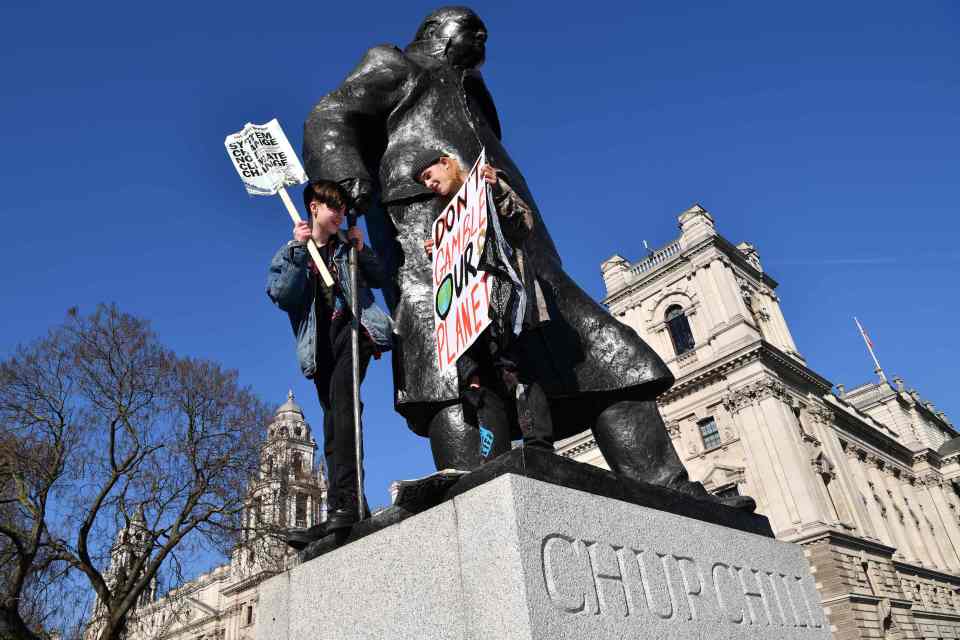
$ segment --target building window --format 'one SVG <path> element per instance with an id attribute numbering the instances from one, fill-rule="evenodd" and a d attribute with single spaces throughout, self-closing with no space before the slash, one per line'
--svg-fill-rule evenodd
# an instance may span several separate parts
<path id="1" fill-rule="evenodd" d="M 273 474 L 274 468 L 274 460 L 273 456 L 269 456 L 267 459 L 267 475 L 270 476 Z"/>
<path id="2" fill-rule="evenodd" d="M 693 350 L 695 345 L 688 319 L 682 308 L 678 305 L 673 305 L 666 310 L 665 319 L 675 351 L 678 356 Z"/>
<path id="3" fill-rule="evenodd" d="M 250 626 L 253 622 L 253 605 L 248 605 L 246 609 L 245 624 Z"/>
<path id="4" fill-rule="evenodd" d="M 704 449 L 707 450 L 717 447 L 721 444 L 721 438 L 714 417 L 708 417 L 698 423 L 703 443 Z"/>
<path id="5" fill-rule="evenodd" d="M 292 465 L 295 476 L 301 474 L 302 470 L 303 462 L 301 453 L 294 453 L 292 457 Z"/>
<path id="6" fill-rule="evenodd" d="M 306 527 L 307 503 L 307 495 L 302 493 L 296 493 L 296 514 L 295 525 L 298 527 Z"/>

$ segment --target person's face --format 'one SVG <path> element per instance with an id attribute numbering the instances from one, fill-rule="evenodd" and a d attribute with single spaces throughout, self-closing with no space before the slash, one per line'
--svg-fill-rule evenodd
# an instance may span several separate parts
<path id="1" fill-rule="evenodd" d="M 465 68 L 473 68 L 481 66 L 485 59 L 485 44 L 487 37 L 486 27 L 479 17 L 474 14 L 466 14 L 448 19 L 443 25 L 440 31 L 440 37 L 449 39 L 446 46 L 446 58 L 453 65 Z"/>
<path id="2" fill-rule="evenodd" d="M 310 205 L 310 209 L 313 221 L 312 229 L 312 233 L 314 240 L 319 241 L 323 240 L 332 235 L 336 234 L 342 224 L 345 213 L 344 209 L 335 210 L 328 206 L 317 201 L 313 201 Z"/>
<path id="3" fill-rule="evenodd" d="M 420 180 L 428 189 L 437 194 L 443 196 L 448 196 L 453 194 L 460 188 L 461 184 L 459 168 L 458 163 L 448 157 L 443 157 L 436 162 L 425 169 L 420 175 Z"/>

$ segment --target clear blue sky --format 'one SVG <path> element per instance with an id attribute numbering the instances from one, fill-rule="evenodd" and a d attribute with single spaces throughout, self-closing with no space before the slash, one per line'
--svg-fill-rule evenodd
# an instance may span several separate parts
<path id="1" fill-rule="evenodd" d="M 604 295 L 598 264 L 613 253 L 642 258 L 642 238 L 657 247 L 676 236 L 676 215 L 696 200 L 712 212 L 724 237 L 754 242 L 779 289 L 798 346 L 816 372 L 849 387 L 872 379 L 872 365 L 851 319 L 856 313 L 872 334 L 882 363 L 960 422 L 956 377 L 960 221 L 954 191 L 960 169 L 959 5 L 950 1 L 919 2 L 692 3 L 634 2 L 620 4 L 490 3 L 474 5 L 491 30 L 485 76 L 501 113 L 505 141 L 533 190 L 570 273 L 596 298 Z M 0 258 L 4 297 L 0 357 L 59 322 L 72 304 L 88 312 L 101 300 L 150 319 L 161 340 L 180 353 L 211 358 L 240 371 L 241 379 L 271 403 L 280 404 L 291 386 L 320 437 L 320 412 L 311 384 L 298 373 L 288 321 L 264 296 L 268 258 L 290 236 L 290 224 L 278 198 L 248 198 L 223 150 L 222 139 L 248 121 L 279 119 L 298 150 L 304 117 L 318 98 L 335 87 L 370 45 L 407 43 L 432 3 L 167 3 L 5 3 L 0 46 L 3 198 Z M 387 360 L 374 364 L 365 386 L 368 492 L 374 504 L 387 502 L 387 482 L 433 470 L 427 441 L 413 436 L 393 412 Z"/>

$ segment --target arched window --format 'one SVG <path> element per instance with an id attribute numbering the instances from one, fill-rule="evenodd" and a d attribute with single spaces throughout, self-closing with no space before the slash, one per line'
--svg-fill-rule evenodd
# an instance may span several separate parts
<path id="1" fill-rule="evenodd" d="M 297 452 L 292 455 L 292 465 L 294 474 L 298 475 L 302 472 L 303 468 L 303 458 L 301 453 Z"/>
<path id="2" fill-rule="evenodd" d="M 678 305 L 672 305 L 666 310 L 665 319 L 672 341 L 675 351 L 678 356 L 692 350 L 695 346 L 694 341 L 688 320 L 682 308 Z"/>

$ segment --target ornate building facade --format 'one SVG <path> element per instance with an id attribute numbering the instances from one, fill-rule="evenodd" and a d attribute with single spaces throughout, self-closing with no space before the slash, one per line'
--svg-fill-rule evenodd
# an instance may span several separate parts
<path id="1" fill-rule="evenodd" d="M 897 378 L 864 385 L 847 391 L 811 369 L 796 345 L 780 307 L 776 281 L 764 271 L 756 248 L 746 242 L 735 246 L 718 235 L 712 216 L 697 204 L 680 215 L 680 237 L 635 264 L 615 254 L 601 265 L 609 311 L 640 334 L 663 358 L 677 378 L 674 386 L 657 400 L 676 449 L 691 475 L 715 494 L 749 494 L 757 500 L 759 512 L 769 517 L 778 538 L 804 546 L 836 638 L 960 639 L 960 439 L 947 417 Z M 589 431 L 557 444 L 560 455 L 606 467 Z"/>
<path id="2" fill-rule="evenodd" d="M 260 452 L 260 471 L 249 487 L 244 516 L 246 537 L 233 551 L 229 562 L 157 598 L 155 591 L 146 594 L 132 616 L 129 624 L 131 640 L 252 640 L 258 599 L 258 584 L 291 565 L 295 557 L 275 534 L 290 527 L 307 528 L 326 519 L 326 481 L 324 469 L 315 462 L 317 446 L 302 410 L 295 402 L 291 391 L 286 402 L 277 409 L 274 419 L 267 427 L 266 437 Z M 136 544 L 136 532 L 121 531 L 107 576 L 122 570 L 125 545 Z M 94 639 L 97 631 L 95 615 L 85 636 Z"/>

